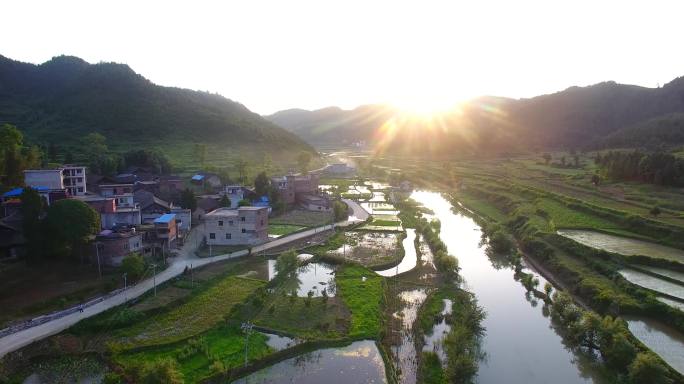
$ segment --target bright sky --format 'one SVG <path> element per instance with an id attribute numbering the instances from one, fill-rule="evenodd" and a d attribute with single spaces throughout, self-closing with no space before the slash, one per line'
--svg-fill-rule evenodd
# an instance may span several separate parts
<path id="1" fill-rule="evenodd" d="M 60 54 L 76 55 L 92 63 L 102 61 L 123 62 L 157 84 L 217 92 L 263 114 L 294 107 L 312 109 L 333 105 L 349 108 L 366 103 L 386 102 L 423 109 L 443 106 L 483 94 L 513 97 L 527 97 L 561 90 L 572 85 L 586 85 L 608 80 L 654 87 L 684 74 L 684 52 L 682 48 L 684 1 L 541 0 L 461 1 L 323 1 L 250 0 L 236 1 L 54 1 L 10 0 L 0 3 L 1 27 L 0 54 L 21 61 L 40 63 Z"/>

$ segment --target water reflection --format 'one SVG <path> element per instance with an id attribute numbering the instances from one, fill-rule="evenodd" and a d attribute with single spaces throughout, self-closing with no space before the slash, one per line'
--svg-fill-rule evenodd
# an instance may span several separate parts
<path id="1" fill-rule="evenodd" d="M 589 377 L 578 367 L 579 363 L 574 353 L 564 346 L 561 336 L 550 327 L 550 321 L 542 314 L 542 309 L 531 305 L 532 298 L 526 295 L 526 289 L 513 278 L 514 271 L 503 262 L 489 259 L 481 242 L 481 232 L 479 227 L 472 219 L 452 211 L 451 204 L 438 193 L 421 191 L 415 191 L 411 197 L 433 211 L 435 216 L 441 223 L 441 237 L 450 252 L 458 258 L 462 276 L 467 284 L 468 289 L 475 294 L 480 305 L 485 309 L 487 316 L 483 323 L 487 333 L 482 342 L 482 348 L 488 359 L 480 364 L 477 383 L 587 383 L 597 382 L 593 374 Z"/>
<path id="2" fill-rule="evenodd" d="M 336 295 L 336 288 L 334 276 L 335 272 L 333 265 L 317 262 L 315 263 L 308 263 L 298 268 L 296 274 L 286 280 L 281 284 L 281 288 L 288 292 L 296 291 L 298 297 L 307 297 L 310 291 L 313 292 L 313 297 L 322 297 L 324 290 L 330 298 Z M 272 280 L 277 274 L 275 267 L 277 261 L 274 259 L 268 259 L 268 279 Z"/>
<path id="3" fill-rule="evenodd" d="M 639 317 L 623 316 L 628 324 L 629 329 L 639 340 L 656 353 L 673 368 L 684 375 L 684 335 L 669 327 L 661 323 L 654 320 L 638 318 Z"/>
<path id="4" fill-rule="evenodd" d="M 357 341 L 348 346 L 339 348 L 327 348 L 304 354 L 281 362 L 269 367 L 265 368 L 235 382 L 247 384 L 264 383 L 285 383 L 316 384 L 321 383 L 332 384 L 363 383 L 386 383 L 383 360 L 374 342 L 370 341 Z"/>
<path id="5" fill-rule="evenodd" d="M 417 256 L 414 243 L 416 236 L 415 229 L 407 228 L 406 231 L 406 238 L 401 242 L 404 249 L 404 256 L 400 263 L 395 267 L 380 271 L 375 272 L 382 276 L 389 277 L 405 272 L 409 271 L 417 266 Z"/>

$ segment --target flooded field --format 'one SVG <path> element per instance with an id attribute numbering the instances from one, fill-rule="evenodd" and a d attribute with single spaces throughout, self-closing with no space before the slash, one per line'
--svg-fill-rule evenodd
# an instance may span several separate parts
<path id="1" fill-rule="evenodd" d="M 656 299 L 665 304 L 684 312 L 684 302 L 682 302 L 663 297 L 657 297 Z"/>
<path id="2" fill-rule="evenodd" d="M 359 232 L 348 232 L 346 240 L 344 245 L 334 250 L 328 252 L 329 255 L 355 261 L 365 266 L 376 265 L 392 261 L 396 256 L 399 245 L 398 238 L 399 234 L 390 232 L 371 232 L 361 231 Z"/>
<path id="3" fill-rule="evenodd" d="M 648 289 L 684 300 L 684 285 L 679 285 L 632 269 L 621 269 L 619 272 L 623 277 L 632 283 Z"/>
<path id="4" fill-rule="evenodd" d="M 473 220 L 463 215 L 452 212 L 450 203 L 438 193 L 419 191 L 410 196 L 434 212 L 433 216 L 441 221 L 441 237 L 447 246 L 449 253 L 458 257 L 465 288 L 475 294 L 486 315 L 483 325 L 487 330 L 481 345 L 486 358 L 481 362 L 477 378 L 478 383 L 544 384 L 549 383 L 599 383 L 597 376 L 589 363 L 580 359 L 564 346 L 562 338 L 554 331 L 539 302 L 531 299 L 522 285 L 514 279 L 514 271 L 504 263 L 489 259 L 481 243 L 481 229 Z"/>
<path id="5" fill-rule="evenodd" d="M 381 356 L 374 342 L 365 340 L 352 343 L 347 347 L 321 349 L 289 359 L 265 368 L 235 382 L 243 384 L 269 383 L 328 384 L 365 383 L 386 383 L 384 364 Z"/>
<path id="6" fill-rule="evenodd" d="M 446 362 L 446 356 L 444 351 L 442 342 L 446 335 L 450 331 L 451 327 L 447 324 L 445 316 L 451 314 L 453 303 L 450 299 L 444 299 L 444 307 L 441 313 L 443 317 L 440 322 L 434 325 L 431 333 L 424 336 L 424 342 L 423 351 L 430 352 L 435 352 L 439 357 L 443 364 Z"/>
<path id="7" fill-rule="evenodd" d="M 680 281 L 684 284 L 684 273 L 656 267 L 644 266 L 639 265 L 639 268 L 663 276 L 676 280 Z"/>
<path id="8" fill-rule="evenodd" d="M 634 317 L 624 316 L 627 322 L 630 330 L 639 340 L 656 353 L 673 368 L 684 375 L 684 335 L 659 322 L 648 319 L 642 319 Z"/>
<path id="9" fill-rule="evenodd" d="M 407 236 L 402 242 L 404 250 L 404 256 L 400 263 L 397 266 L 383 270 L 376 271 L 379 275 L 387 277 L 395 276 L 395 275 L 409 271 L 416 267 L 417 263 L 417 255 L 414 243 L 416 236 L 415 229 L 409 228 L 406 231 Z"/>
<path id="10" fill-rule="evenodd" d="M 410 290 L 401 292 L 398 296 L 401 303 L 401 309 L 393 314 L 395 324 L 398 325 L 397 329 L 393 329 L 392 346 L 390 352 L 395 362 L 400 369 L 400 376 L 399 383 L 412 384 L 416 383 L 418 366 L 416 346 L 414 338 L 413 326 L 417 316 L 418 310 L 426 299 L 427 295 L 425 289 L 420 289 Z"/>
<path id="11" fill-rule="evenodd" d="M 310 290 L 313 292 L 313 297 L 319 297 L 323 295 L 324 289 L 329 297 L 335 296 L 336 292 L 334 273 L 334 266 L 324 263 L 307 263 L 297 269 L 296 277 L 283 283 L 289 290 L 296 290 L 299 297 L 307 297 Z M 268 259 L 268 278 L 270 282 L 277 274 L 275 267 L 276 263 L 275 259 Z"/>
<path id="12" fill-rule="evenodd" d="M 586 230 L 578 230 L 565 229 L 556 231 L 561 235 L 574 240 L 580 243 L 591 247 L 625 255 L 642 255 L 676 261 L 684 262 L 684 250 L 682 250 L 646 241 Z"/>
<path id="13" fill-rule="evenodd" d="M 360 204 L 368 213 L 372 214 L 391 215 L 396 215 L 400 212 L 391 204 L 384 202 L 365 202 Z"/>

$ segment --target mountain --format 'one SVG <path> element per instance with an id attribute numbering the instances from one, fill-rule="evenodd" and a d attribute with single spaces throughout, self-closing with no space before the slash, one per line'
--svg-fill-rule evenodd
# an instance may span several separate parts
<path id="1" fill-rule="evenodd" d="M 90 64 L 77 57 L 61 56 L 39 65 L 17 62 L 0 55 L 0 123 L 16 124 L 33 142 L 68 145 L 89 132 L 97 132 L 106 136 L 110 144 L 121 147 L 178 144 L 182 146 L 202 142 L 221 148 L 242 149 L 254 147 L 263 152 L 313 150 L 310 146 L 295 135 L 270 122 L 238 103 L 216 94 L 156 85 L 135 72 L 128 65 L 113 63 Z"/>
<path id="2" fill-rule="evenodd" d="M 427 149 L 447 154 L 456 150 L 474 152 L 500 152 L 526 148 L 589 148 L 615 142 L 606 140 L 611 134 L 651 119 L 684 111 L 684 77 L 675 80 L 660 88 L 650 88 L 606 82 L 584 87 L 572 87 L 556 93 L 518 100 L 495 97 L 483 97 L 469 101 L 428 121 L 408 118 L 402 112 L 386 106 L 372 105 L 345 111 L 334 107 L 315 111 L 291 110 L 278 112 L 266 118 L 291 131 L 313 144 L 346 143 L 363 140 L 375 146 L 381 144 L 394 150 L 415 148 L 418 153 Z M 386 134 L 388 123 L 392 123 L 392 135 Z M 684 142 L 676 135 L 679 145 Z"/>
<path id="3" fill-rule="evenodd" d="M 660 148 L 684 143 L 684 113 L 673 113 L 664 115 L 641 122 L 616 131 L 607 136 L 603 141 L 602 146 L 612 148 L 635 148 L 658 149 Z"/>

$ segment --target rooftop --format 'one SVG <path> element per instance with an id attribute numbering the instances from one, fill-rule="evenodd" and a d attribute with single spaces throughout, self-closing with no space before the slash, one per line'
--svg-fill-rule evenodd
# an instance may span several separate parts
<path id="1" fill-rule="evenodd" d="M 14 197 L 18 197 L 23 193 L 24 189 L 24 188 L 20 187 L 19 188 L 15 188 L 9 191 L 4 193 L 2 196 L 5 198 Z M 41 192 L 46 192 L 50 191 L 50 188 L 46 187 L 38 186 L 32 188 L 36 190 L 36 191 Z"/>
<path id="2" fill-rule="evenodd" d="M 154 222 L 155 224 L 160 223 L 168 223 L 173 220 L 175 219 L 176 215 L 174 214 L 168 213 L 170 214 L 165 214 L 154 220 Z"/>

